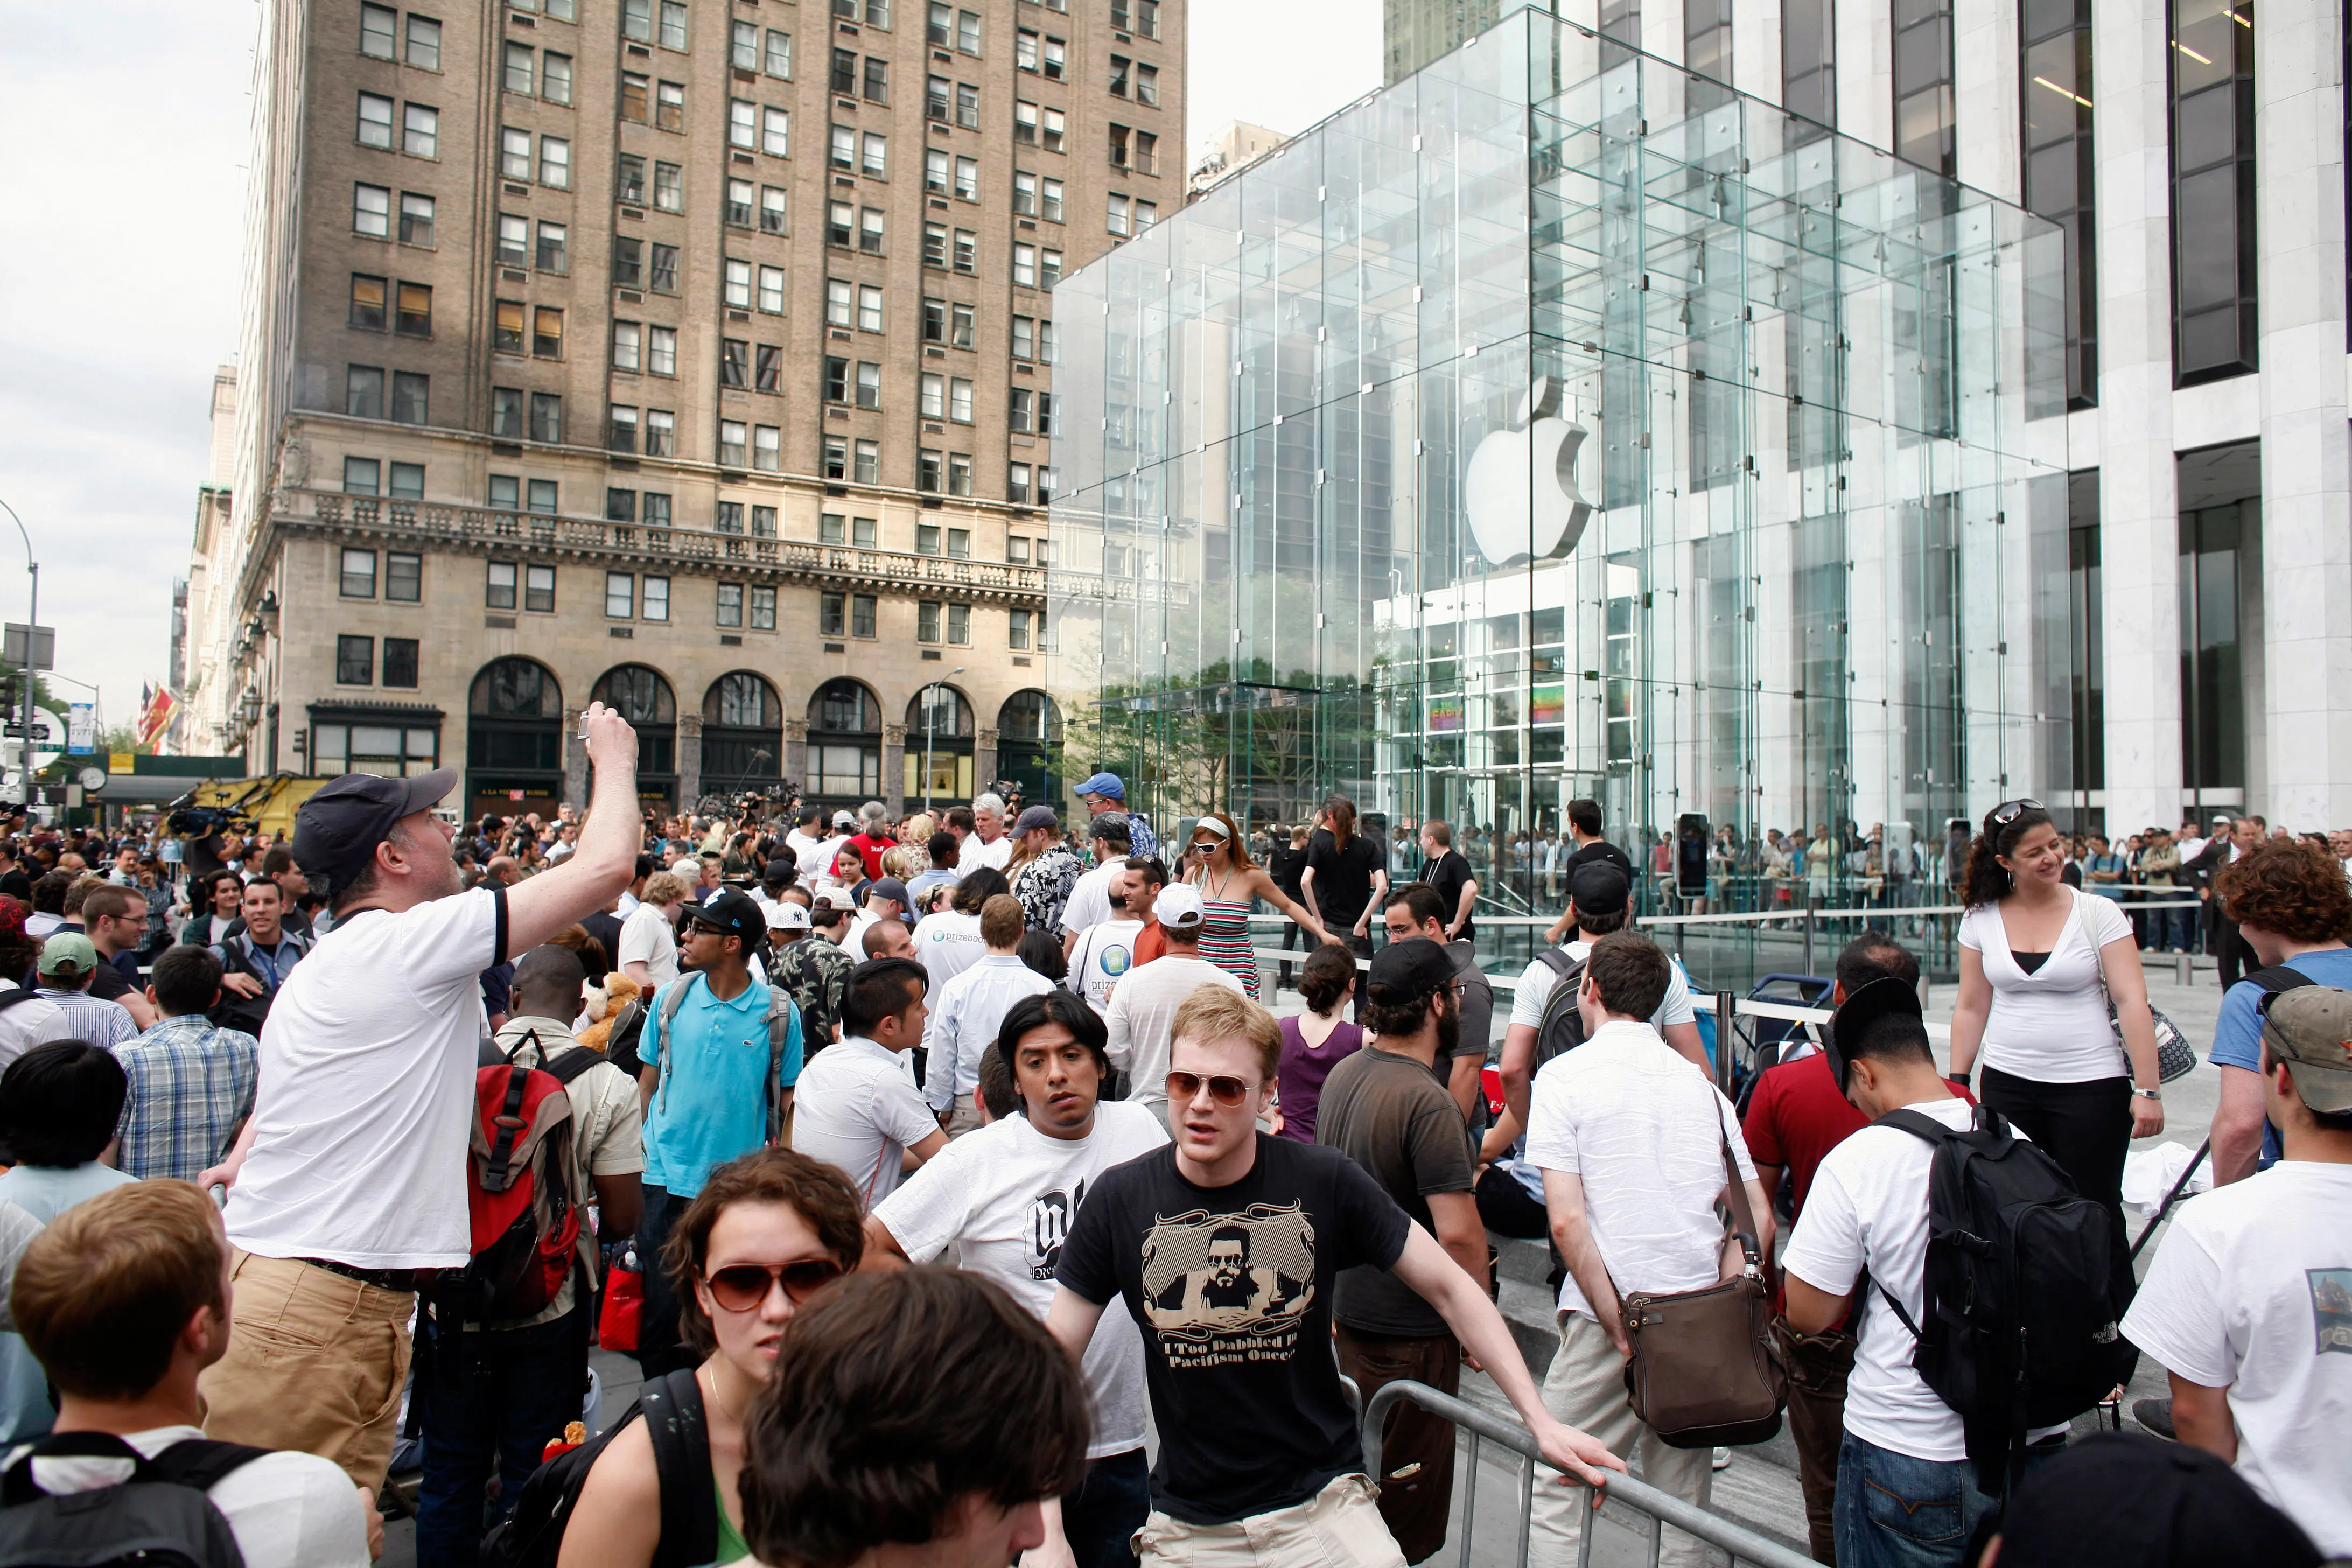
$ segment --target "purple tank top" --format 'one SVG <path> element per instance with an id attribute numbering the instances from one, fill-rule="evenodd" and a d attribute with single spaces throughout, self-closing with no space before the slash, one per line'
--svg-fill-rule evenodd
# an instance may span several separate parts
<path id="1" fill-rule="evenodd" d="M 1316 1141 L 1316 1123 L 1320 1090 L 1335 1065 L 1361 1047 L 1365 1037 L 1360 1025 L 1341 1020 L 1320 1047 L 1310 1047 L 1299 1029 L 1299 1018 L 1291 1016 L 1279 1021 L 1283 1043 L 1278 1068 L 1279 1101 L 1284 1121 L 1282 1137 L 1310 1144 Z"/>

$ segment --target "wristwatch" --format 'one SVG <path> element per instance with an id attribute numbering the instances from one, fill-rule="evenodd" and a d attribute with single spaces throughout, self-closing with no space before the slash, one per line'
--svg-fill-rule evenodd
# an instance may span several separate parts
<path id="1" fill-rule="evenodd" d="M 2135 1087 L 2133 1091 L 2135 1095 L 2152 1100 L 2161 1100 L 2161 1088 L 2142 1088 Z"/>

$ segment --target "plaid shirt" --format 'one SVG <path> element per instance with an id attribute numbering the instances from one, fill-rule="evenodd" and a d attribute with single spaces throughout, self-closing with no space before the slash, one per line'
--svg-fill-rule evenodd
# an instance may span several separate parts
<path id="1" fill-rule="evenodd" d="M 115 1051 L 128 1077 L 128 1091 L 118 1128 L 120 1170 L 138 1179 L 176 1178 L 192 1182 L 227 1152 L 236 1127 L 253 1110 L 257 1075 L 257 1042 L 252 1035 L 215 1026 L 199 1014 L 164 1018 Z"/>

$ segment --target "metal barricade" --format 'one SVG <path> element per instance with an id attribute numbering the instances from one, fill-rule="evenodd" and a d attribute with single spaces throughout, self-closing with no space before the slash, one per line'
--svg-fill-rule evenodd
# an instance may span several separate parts
<path id="1" fill-rule="evenodd" d="M 1412 1380 L 1400 1380 L 1378 1389 L 1362 1413 L 1361 1436 L 1368 1467 L 1377 1472 L 1386 1416 L 1392 1406 L 1406 1401 L 1444 1418 L 1471 1435 L 1458 1528 L 1460 1568 L 1471 1568 L 1479 1463 L 1483 1444 L 1493 1441 L 1522 1457 L 1516 1555 L 1510 1561 L 1523 1567 L 1529 1560 L 1533 1491 L 1539 1469 L 1549 1471 L 1532 1434 L 1515 1422 Z M 1606 1485 L 1580 1532 L 1579 1568 L 1591 1563 L 1597 1531 L 1591 1527 L 1609 1510 L 1630 1511 L 1646 1521 L 1645 1527 L 1610 1521 L 1635 1534 L 1647 1532 L 1647 1563 L 1656 1568 L 1663 1545 L 1663 1526 L 1670 1524 L 1708 1545 L 1728 1552 L 1733 1564 L 1752 1563 L 1763 1568 L 1812 1568 L 1811 1558 L 1731 1521 L 1652 1487 L 1628 1475 L 1618 1475 Z"/>

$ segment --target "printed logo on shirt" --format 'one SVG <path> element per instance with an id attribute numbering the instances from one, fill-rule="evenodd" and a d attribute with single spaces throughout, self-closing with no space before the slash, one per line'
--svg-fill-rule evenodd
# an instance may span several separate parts
<path id="1" fill-rule="evenodd" d="M 1055 1279 L 1061 1251 L 1069 1231 L 1070 1224 L 1084 1197 L 1086 1184 L 1082 1178 L 1072 1192 L 1052 1191 L 1039 1195 L 1031 1205 L 1028 1229 L 1031 1255 L 1031 1279 L 1045 1282 Z"/>
<path id="2" fill-rule="evenodd" d="M 1142 1285 L 1147 1312 L 1169 1367 L 1183 1369 L 1288 1360 L 1296 1352 L 1303 1317 L 1315 1298 L 1315 1235 L 1301 1204 L 1281 1207 L 1254 1204 L 1244 1213 L 1193 1211 L 1174 1216 L 1157 1216 L 1143 1243 Z"/>
<path id="3" fill-rule="evenodd" d="M 2352 1353 L 2352 1268 L 2306 1270 L 2306 1276 L 2311 1292 L 2315 1320 L 2315 1354 L 2335 1352 Z"/>
<path id="4" fill-rule="evenodd" d="M 1114 978 L 1125 973 L 1131 965 L 1131 952 L 1128 947 L 1112 945 L 1103 949 L 1097 956 L 1097 964 L 1102 973 Z"/>

